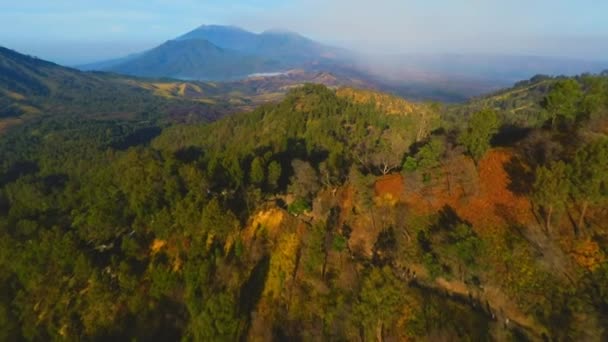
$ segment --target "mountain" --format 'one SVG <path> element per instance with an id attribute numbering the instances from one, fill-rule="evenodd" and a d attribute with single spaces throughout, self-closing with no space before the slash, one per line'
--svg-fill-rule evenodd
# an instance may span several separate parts
<path id="1" fill-rule="evenodd" d="M 198 28 L 191 31 L 175 39 L 178 40 L 182 40 L 201 39 L 209 41 L 213 44 L 227 49 L 231 49 L 237 51 L 252 53 L 256 52 L 256 48 L 258 35 L 235 26 L 203 25 Z"/>
<path id="2" fill-rule="evenodd" d="M 277 30 L 271 30 L 258 34 L 235 27 L 213 26 L 202 26 L 173 40 L 168 41 L 157 47 L 139 54 L 119 59 L 85 65 L 80 69 L 91 70 L 110 71 L 129 75 L 149 77 L 168 77 L 186 79 L 226 81 L 247 78 L 250 74 L 286 71 L 292 69 L 303 69 L 311 71 L 333 71 L 328 63 L 345 63 L 349 55 L 348 51 L 321 44 L 295 33 Z"/>
<path id="3" fill-rule="evenodd" d="M 146 77 L 168 77 L 182 79 L 217 80 L 237 79 L 246 77 L 251 73 L 273 71 L 279 69 L 279 63 L 274 61 L 253 55 L 247 55 L 243 53 L 219 47 L 206 40 L 198 39 L 171 40 L 151 50 L 129 59 L 121 63 L 110 65 L 107 70 L 124 74 Z"/>
<path id="4" fill-rule="evenodd" d="M 571 76 L 587 72 L 596 73 L 606 69 L 608 62 L 553 57 L 461 54 L 412 54 L 384 55 L 381 50 L 365 54 L 320 43 L 296 33 L 283 30 L 270 30 L 260 33 L 251 32 L 234 26 L 204 25 L 146 52 L 119 59 L 86 65 L 81 69 L 107 71 L 137 76 L 170 77 L 188 80 L 234 81 L 259 73 L 282 73 L 296 68 L 309 72 L 327 72 L 338 77 L 363 80 L 372 87 L 417 100 L 433 100 L 445 102 L 464 102 L 470 98 L 507 87 L 522 79 L 527 79 L 537 74 L 545 74 L 553 76 L 564 75 Z"/>
<path id="5" fill-rule="evenodd" d="M 199 39 L 205 39 L 218 46 L 250 54 L 268 57 L 278 59 L 286 63 L 300 63 L 311 62 L 316 60 L 345 58 L 348 54 L 346 50 L 328 46 L 314 41 L 293 32 L 282 30 L 269 30 L 258 34 L 246 31 L 237 27 L 212 25 L 204 25 L 178 38 L 178 40 Z"/>

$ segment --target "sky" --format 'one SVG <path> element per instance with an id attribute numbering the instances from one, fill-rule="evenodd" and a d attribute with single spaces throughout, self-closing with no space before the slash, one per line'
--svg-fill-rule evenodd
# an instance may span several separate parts
<path id="1" fill-rule="evenodd" d="M 151 48 L 167 40 L 174 38 L 203 24 L 235 25 L 257 32 L 273 28 L 287 29 L 320 41 L 361 51 L 382 54 L 440 53 L 528 55 L 568 57 L 592 60 L 608 60 L 608 1 L 601 0 L 308 0 L 48 0 L 0 0 L 0 45 L 66 65 L 74 65 L 119 57 Z"/>

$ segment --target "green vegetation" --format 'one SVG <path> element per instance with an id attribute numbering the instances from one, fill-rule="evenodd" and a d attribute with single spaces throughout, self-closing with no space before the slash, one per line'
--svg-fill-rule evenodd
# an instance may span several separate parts
<path id="1" fill-rule="evenodd" d="M 562 209 L 567 200 L 569 187 L 568 180 L 566 173 L 566 165 L 560 161 L 555 163 L 548 168 L 543 166 L 536 170 L 536 180 L 533 187 L 535 203 L 542 206 L 545 213 L 545 217 L 546 227 L 549 232 L 551 229 L 551 221 L 552 215 L 555 209 Z"/>
<path id="2" fill-rule="evenodd" d="M 490 147 L 490 139 L 499 131 L 500 123 L 496 113 L 492 110 L 487 109 L 474 113 L 471 117 L 464 132 L 460 135 L 459 142 L 465 146 L 470 156 L 474 159 L 476 163 L 483 157 Z"/>
<path id="3" fill-rule="evenodd" d="M 557 120 L 575 122 L 579 108 L 579 103 L 582 96 L 581 85 L 576 80 L 570 79 L 557 81 L 545 99 L 544 106 L 549 113 L 552 127 L 555 127 Z"/>
<path id="4" fill-rule="evenodd" d="M 453 108 L 440 113 L 437 106 L 417 105 L 401 113 L 401 107 L 341 95 L 323 86 L 309 85 L 293 89 L 282 102 L 209 123 L 171 124 L 160 111 L 156 120 L 53 116 L 28 121 L 3 133 L 0 144 L 0 338 L 8 340 L 245 340 L 602 340 L 606 338 L 608 291 L 606 204 L 608 200 L 608 94 L 604 93 L 605 77 L 587 76 L 570 80 L 539 79 L 506 92 L 538 101 L 534 108 L 547 113 L 505 121 L 510 112 L 494 108 L 469 111 L 465 122 L 454 125 Z M 501 148 L 491 145 L 514 125 L 527 134 L 501 141 Z"/>

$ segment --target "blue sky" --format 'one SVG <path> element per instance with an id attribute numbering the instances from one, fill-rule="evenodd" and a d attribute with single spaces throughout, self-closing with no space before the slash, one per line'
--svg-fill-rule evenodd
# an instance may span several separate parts
<path id="1" fill-rule="evenodd" d="M 75 64 L 121 56 L 146 49 L 184 33 L 202 24 L 232 24 L 256 31 L 272 28 L 289 29 L 318 40 L 361 50 L 385 53 L 478 53 L 558 56 L 608 60 L 608 1 L 602 0 L 375 0 L 115 0 L 22 0 L 16 1 L 0 0 L 0 45 L 66 64 Z"/>

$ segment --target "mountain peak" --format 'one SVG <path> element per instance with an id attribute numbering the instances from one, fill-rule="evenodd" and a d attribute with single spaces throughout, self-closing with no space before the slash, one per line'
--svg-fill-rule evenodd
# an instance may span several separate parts
<path id="1" fill-rule="evenodd" d="M 233 25 L 226 25 L 208 24 L 205 24 L 201 25 L 192 31 L 204 30 L 202 31 L 230 31 L 247 32 L 246 30 L 240 27 Z"/>

